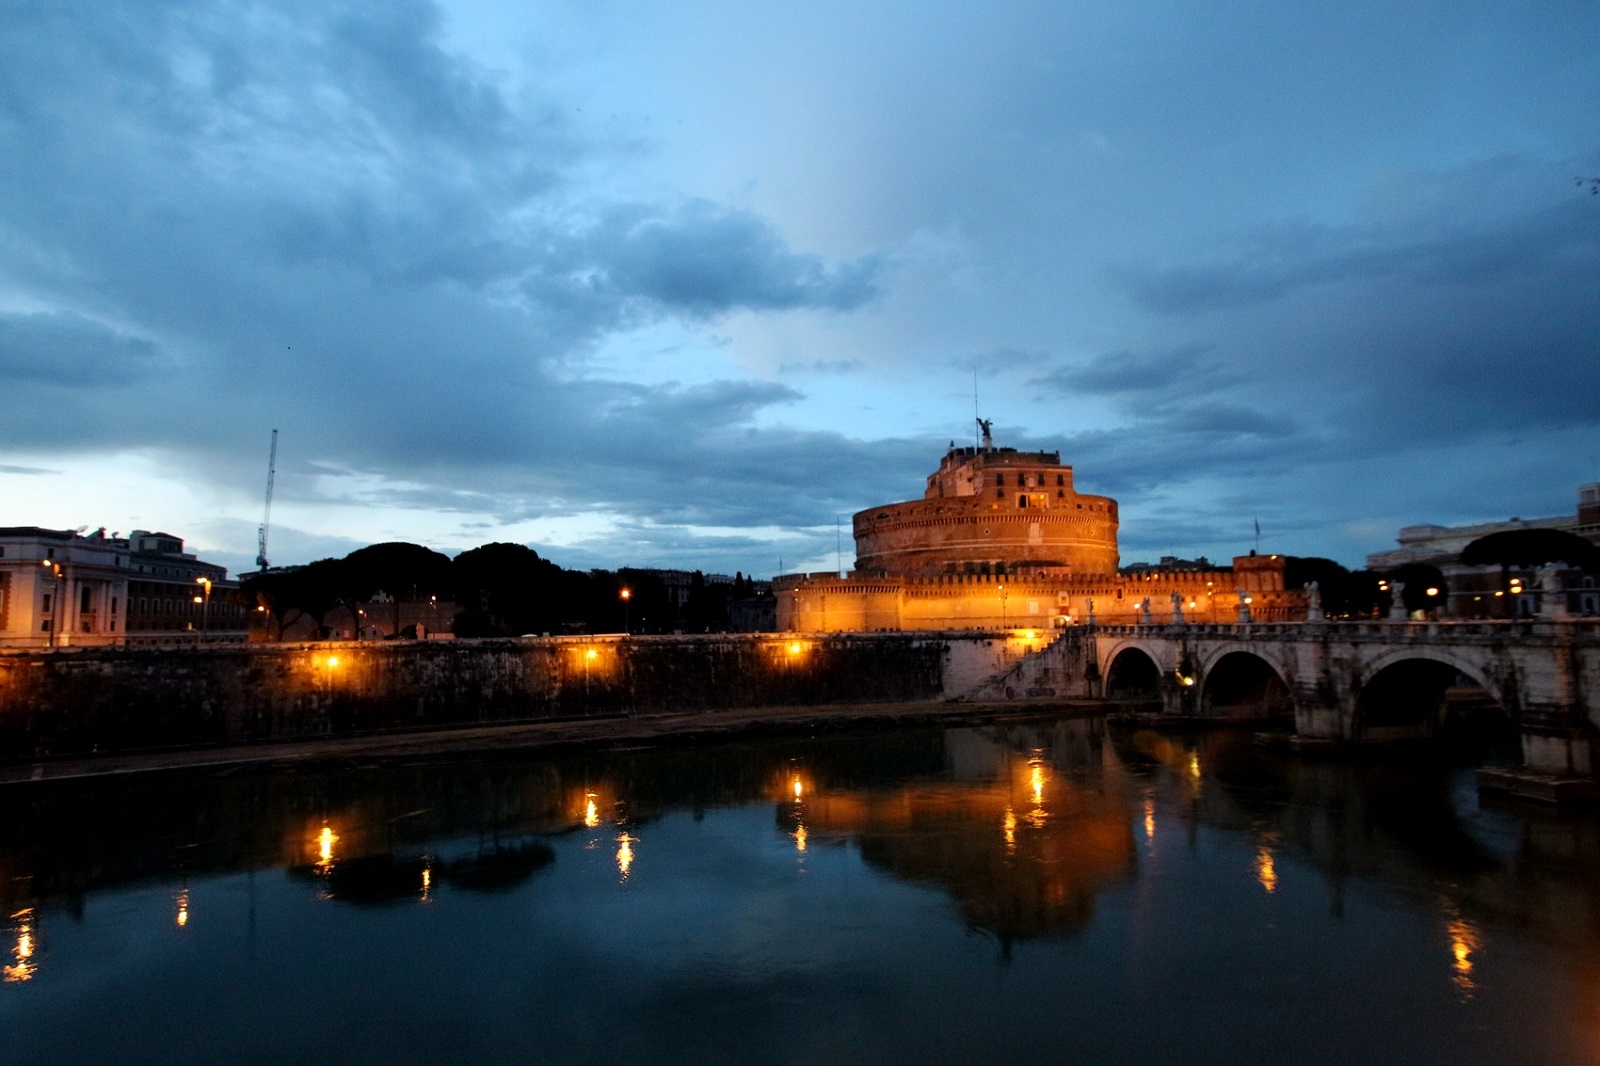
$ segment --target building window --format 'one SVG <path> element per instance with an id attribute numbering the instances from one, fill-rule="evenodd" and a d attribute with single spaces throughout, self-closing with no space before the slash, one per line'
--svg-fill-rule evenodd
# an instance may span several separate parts
<path id="1" fill-rule="evenodd" d="M 996 499 L 1004 499 L 1004 489 L 996 489 Z"/>
<path id="2" fill-rule="evenodd" d="M 47 614 L 52 612 L 52 606 L 53 598 L 51 593 L 44 593 L 42 600 L 42 612 Z"/>
<path id="3" fill-rule="evenodd" d="M 995 484 L 998 486 L 1003 486 L 1005 482 L 1003 473 L 997 473 L 995 476 Z"/>
<path id="4" fill-rule="evenodd" d="M 1017 502 L 1017 506 L 1020 508 L 1026 508 L 1028 505 L 1028 497 L 1025 495 L 1019 495 Z"/>
<path id="5" fill-rule="evenodd" d="M 1064 486 L 1064 475 L 1058 474 L 1056 477 L 1056 484 L 1059 486 Z"/>
<path id="6" fill-rule="evenodd" d="M 92 589 L 86 586 L 80 589 L 81 594 L 80 599 L 80 612 L 86 614 L 92 612 L 93 608 L 92 603 Z"/>
<path id="7" fill-rule="evenodd" d="M 118 597 L 113 596 L 110 600 L 110 612 L 113 616 L 117 613 L 118 605 Z"/>

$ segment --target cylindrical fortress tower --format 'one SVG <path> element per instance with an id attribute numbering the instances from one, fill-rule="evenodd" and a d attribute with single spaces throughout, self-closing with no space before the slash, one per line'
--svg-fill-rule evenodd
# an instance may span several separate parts
<path id="1" fill-rule="evenodd" d="M 888 504 L 861 511 L 853 517 L 857 571 L 913 575 L 1003 572 L 1035 567 L 1081 576 L 1114 574 L 1118 564 L 1117 503 L 1109 497 L 1077 494 L 1072 485 L 1072 468 L 1061 464 L 1058 452 L 1022 452 L 1009 448 L 951 448 L 929 480 L 923 500 Z"/>

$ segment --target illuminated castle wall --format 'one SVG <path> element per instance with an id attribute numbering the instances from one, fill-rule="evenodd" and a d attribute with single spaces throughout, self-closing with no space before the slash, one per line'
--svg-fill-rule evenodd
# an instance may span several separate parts
<path id="1" fill-rule="evenodd" d="M 1114 574 L 1118 563 L 1116 502 L 1108 497 L 1078 494 L 1074 489 L 1072 467 L 1062 465 L 1056 452 L 1019 452 L 1014 449 L 951 448 L 928 481 L 924 499 L 872 507 L 853 516 L 858 571 L 916 575 L 990 572 L 1021 567 L 1084 575 Z"/>
<path id="2" fill-rule="evenodd" d="M 1231 568 L 1154 569 L 1136 574 L 1118 573 L 1118 503 L 1109 497 L 1077 493 L 1072 471 L 1055 452 L 1024 452 L 990 445 L 986 436 L 984 447 L 951 448 L 928 480 L 924 499 L 871 507 L 853 516 L 857 568 L 849 574 L 782 575 L 774 580 L 779 630 L 799 632 L 903 630 L 1051 629 L 1088 621 L 1091 614 L 1100 622 L 1171 622 L 1179 611 L 1190 622 L 1235 622 L 1246 612 L 1255 621 L 1304 617 L 1304 595 L 1284 591 L 1282 556 L 1238 557 Z"/>

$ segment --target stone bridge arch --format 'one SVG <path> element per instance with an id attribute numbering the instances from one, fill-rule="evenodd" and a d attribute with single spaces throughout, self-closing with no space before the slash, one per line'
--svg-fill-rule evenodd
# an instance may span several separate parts
<path id="1" fill-rule="evenodd" d="M 1520 710 L 1515 676 L 1499 676 L 1489 657 L 1462 649 L 1433 646 L 1390 648 L 1364 662 L 1352 687 L 1348 736 L 1361 741 L 1424 740 L 1446 735 L 1454 741 L 1487 744 L 1517 734 Z"/>
<path id="2" fill-rule="evenodd" d="M 1130 639 L 1118 641 L 1100 656 L 1104 698 L 1149 701 L 1160 699 L 1163 691 L 1162 677 L 1173 668 L 1166 661 L 1171 657 L 1170 653 L 1157 642 Z"/>
<path id="3" fill-rule="evenodd" d="M 1291 714 L 1295 705 L 1291 682 L 1292 674 L 1278 657 L 1263 653 L 1259 647 L 1229 644 L 1211 649 L 1204 659 L 1197 685 L 1199 692 L 1196 704 L 1200 715 L 1214 717 L 1279 717 Z"/>

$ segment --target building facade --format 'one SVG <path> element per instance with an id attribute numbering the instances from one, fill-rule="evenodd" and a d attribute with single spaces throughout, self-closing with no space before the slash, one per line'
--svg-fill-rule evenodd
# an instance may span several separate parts
<path id="1" fill-rule="evenodd" d="M 1572 514 L 1526 519 L 1514 516 L 1507 520 L 1459 526 L 1427 524 L 1404 527 L 1397 534 L 1398 547 L 1367 556 L 1367 569 L 1386 572 L 1411 564 L 1437 567 L 1447 583 L 1445 613 L 1456 618 L 1506 617 L 1531 617 L 1540 612 L 1545 589 L 1534 572 L 1512 572 L 1507 587 L 1503 589 L 1499 567 L 1467 566 L 1460 561 L 1463 550 L 1474 541 L 1492 534 L 1518 530 L 1550 530 L 1574 534 L 1600 546 L 1600 482 L 1579 486 L 1576 511 Z M 1594 575 L 1568 569 L 1559 578 L 1568 612 L 1586 615 L 1600 614 L 1600 593 Z"/>
<path id="2" fill-rule="evenodd" d="M 800 632 L 902 630 L 1047 630 L 1091 621 L 1130 622 L 1281 620 L 1305 616 L 1304 592 L 1284 590 L 1284 559 L 1278 555 L 1237 557 L 1232 568 L 1201 566 L 1143 567 L 1131 574 L 1118 571 L 1118 511 L 1115 499 L 1076 492 L 1072 469 L 1054 452 L 1025 452 L 993 446 L 986 433 L 983 447 L 951 447 L 929 479 L 923 499 L 868 508 L 852 518 L 858 558 L 852 572 L 781 575 L 773 581 L 779 630 Z"/>
<path id="3" fill-rule="evenodd" d="M 0 647 L 40 648 L 245 638 L 249 611 L 236 597 L 237 585 L 227 579 L 226 569 L 184 552 L 181 537 L 139 530 L 125 538 L 100 530 L 90 533 L 25 526 L 0 528 Z"/>

